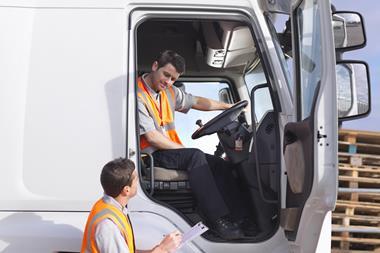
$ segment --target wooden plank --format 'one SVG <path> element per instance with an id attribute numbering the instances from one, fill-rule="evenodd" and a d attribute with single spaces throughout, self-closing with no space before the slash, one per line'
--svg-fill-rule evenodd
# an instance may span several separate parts
<path id="1" fill-rule="evenodd" d="M 375 251 L 361 250 L 348 250 L 336 249 L 332 249 L 331 253 L 375 253 Z"/>
<path id="2" fill-rule="evenodd" d="M 343 226 L 348 227 L 351 225 L 349 216 L 353 216 L 355 213 L 355 208 L 351 207 L 347 207 L 345 211 L 346 216 L 342 221 Z M 354 202 L 356 203 L 359 199 L 358 194 L 356 193 L 352 193 L 350 196 L 350 202 Z M 344 240 L 340 242 L 342 250 L 343 249 L 348 249 L 350 248 L 350 244 L 345 240 Z M 359 184 L 358 182 L 349 181 L 349 188 L 358 188 Z M 352 170 L 350 173 L 352 178 L 357 178 L 358 176 L 358 171 Z M 350 235 L 348 231 L 346 231 L 342 233 L 342 237 L 347 238 L 349 238 Z M 351 159 L 351 164 L 353 163 Z M 360 160 L 360 164 L 361 166 L 361 162 Z"/>
<path id="3" fill-rule="evenodd" d="M 350 159 L 350 164 L 353 166 L 359 166 L 363 165 L 363 158 L 359 156 L 351 156 Z"/>
<path id="4" fill-rule="evenodd" d="M 348 141 L 338 141 L 339 149 L 339 151 L 351 153 L 352 153 L 354 152 L 350 152 L 350 147 L 351 149 L 354 145 L 356 152 L 353 153 L 361 154 L 367 154 L 365 153 L 372 154 L 380 154 L 380 144 L 365 143 L 357 142 L 353 144 Z"/>
<path id="5" fill-rule="evenodd" d="M 340 236 L 332 236 L 332 241 L 340 241 L 344 240 L 348 242 L 352 242 L 362 244 L 379 245 L 380 245 L 380 239 L 374 238 L 355 238 L 351 237 L 347 238 Z"/>
<path id="6" fill-rule="evenodd" d="M 372 193 L 360 192 L 356 192 L 359 196 L 359 201 L 366 202 L 372 202 L 380 199 L 380 193 Z M 349 197 L 351 193 L 349 192 L 339 192 L 338 195 L 338 199 L 347 200 Z M 363 199 L 369 199 L 366 201 Z M 380 189 L 373 189 L 376 190 L 380 190 Z M 362 188 L 357 188 L 360 189 Z M 361 200 L 362 198 L 363 200 Z"/>
<path id="7" fill-rule="evenodd" d="M 369 172 L 367 173 L 380 173 L 380 167 L 364 166 L 354 166 L 346 164 L 339 164 L 339 170 L 348 171 Z"/>
<path id="8" fill-rule="evenodd" d="M 366 145 L 360 145 L 356 146 L 356 153 L 359 154 L 372 154 L 377 155 L 375 154 L 380 154 L 380 147 L 376 147 L 379 146 L 380 146 L 380 145 L 376 144 L 368 144 Z M 344 149 L 343 151 L 345 151 Z"/>
<path id="9" fill-rule="evenodd" d="M 343 146 L 348 146 L 354 144 L 359 147 L 364 147 L 379 148 L 380 150 L 380 144 L 364 143 L 359 142 L 353 143 L 352 143 L 349 141 L 338 141 L 338 145 Z"/>
<path id="10" fill-rule="evenodd" d="M 379 203 L 365 202 L 358 202 L 343 200 L 339 200 L 338 199 L 337 204 L 345 205 L 349 205 L 353 207 L 365 207 L 376 208 L 374 209 L 379 208 L 380 211 L 380 205 Z"/>
<path id="11" fill-rule="evenodd" d="M 357 214 L 347 216 L 346 214 L 340 213 L 332 213 L 332 218 L 335 219 L 341 219 L 346 217 L 350 219 L 350 220 L 359 221 L 363 221 L 365 222 L 377 224 L 380 223 L 380 216 L 359 215 L 355 215 Z"/>
<path id="12" fill-rule="evenodd" d="M 359 200 L 359 202 L 367 202 L 380 203 L 380 193 L 367 193 L 357 192 Z M 341 200 L 346 200 L 350 199 L 352 193 L 346 192 L 339 192 L 338 195 L 338 199 Z M 362 188 L 358 188 L 359 191 Z M 373 189 L 376 190 L 380 190 L 380 189 Z"/>
<path id="13" fill-rule="evenodd" d="M 339 163 L 355 165 L 356 166 L 360 166 L 364 165 L 371 166 L 380 166 L 380 156 L 378 155 L 358 154 L 352 154 L 341 152 L 339 152 L 339 158 L 338 156 L 339 162 Z M 360 163 L 356 162 L 352 162 L 357 160 L 361 162 Z"/>
<path id="14" fill-rule="evenodd" d="M 370 158 L 378 160 L 380 160 L 380 155 L 366 154 L 353 154 L 345 152 L 338 152 L 338 156 L 345 157 L 350 157 L 355 156 L 365 158 Z"/>
<path id="15" fill-rule="evenodd" d="M 379 143 L 380 145 L 380 132 L 366 131 L 350 130 L 344 129 L 340 129 L 339 132 L 339 139 L 341 140 L 345 138 L 345 136 L 356 136 L 356 140 L 357 142 L 370 143 Z"/>
<path id="16" fill-rule="evenodd" d="M 379 212 L 380 210 L 380 205 L 379 203 L 363 202 L 354 202 L 343 200 L 338 200 L 336 204 L 336 207 L 346 207 L 354 208 L 360 210 L 367 210 L 375 212 Z"/>
<path id="17" fill-rule="evenodd" d="M 374 135 L 378 135 L 380 138 L 380 133 L 373 131 L 353 130 L 355 129 L 345 129 L 341 128 L 340 130 L 339 128 L 339 136 L 347 134 L 355 134 L 368 135 L 372 136 Z"/>
<path id="18" fill-rule="evenodd" d="M 379 188 L 380 186 L 380 179 L 378 178 L 363 177 L 347 176 L 339 176 L 339 180 L 342 181 L 352 182 L 359 183 L 366 183 L 379 184 Z M 358 188 L 358 186 L 353 186 L 352 184 L 351 188 Z"/>
<path id="19" fill-rule="evenodd" d="M 346 218 L 343 218 L 342 222 L 343 226 L 347 227 L 350 226 L 350 219 L 346 217 L 351 216 L 354 214 L 355 209 L 351 207 L 347 207 L 345 211 Z M 344 240 L 340 241 L 340 248 L 343 249 L 348 249 L 350 248 L 350 244 L 347 240 Z M 341 233 L 341 237 L 347 239 L 350 237 L 350 233 L 347 231 L 345 231 Z"/>
<path id="20" fill-rule="evenodd" d="M 356 137 L 357 135 L 355 134 L 348 134 L 344 136 L 343 139 L 350 144 L 355 144 L 357 140 L 356 141 Z"/>

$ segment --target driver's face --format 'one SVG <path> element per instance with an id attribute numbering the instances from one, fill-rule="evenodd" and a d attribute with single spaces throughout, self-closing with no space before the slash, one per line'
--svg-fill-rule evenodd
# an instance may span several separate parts
<path id="1" fill-rule="evenodd" d="M 162 67 L 158 68 L 158 64 L 157 61 L 153 63 L 152 68 L 152 88 L 157 92 L 163 91 L 164 90 L 168 88 L 179 78 L 180 74 L 173 65 L 169 63 Z"/>

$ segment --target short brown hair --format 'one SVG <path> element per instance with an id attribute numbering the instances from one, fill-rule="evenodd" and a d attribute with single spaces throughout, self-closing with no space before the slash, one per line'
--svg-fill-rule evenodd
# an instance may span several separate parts
<path id="1" fill-rule="evenodd" d="M 164 66 L 169 63 L 173 65 L 178 73 L 182 75 L 185 71 L 185 60 L 182 56 L 175 52 L 171 50 L 165 50 L 164 52 L 160 53 L 156 60 L 158 63 L 158 68 L 160 68 Z"/>
<path id="2" fill-rule="evenodd" d="M 124 158 L 119 158 L 109 162 L 103 167 L 100 178 L 101 184 L 105 193 L 110 196 L 115 198 L 119 195 L 125 186 L 131 186 L 133 179 L 132 174 L 135 168 L 134 164 L 131 160 Z"/>

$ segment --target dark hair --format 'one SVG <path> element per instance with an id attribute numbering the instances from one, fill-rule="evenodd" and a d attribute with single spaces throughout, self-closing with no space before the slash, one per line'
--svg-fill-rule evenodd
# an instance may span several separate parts
<path id="1" fill-rule="evenodd" d="M 134 164 L 131 160 L 124 158 L 119 158 L 109 162 L 103 167 L 100 178 L 101 184 L 105 193 L 106 194 L 112 197 L 117 197 L 125 186 L 131 186 L 132 182 L 134 178 L 132 178 L 132 174 L 135 168 Z"/>
<path id="2" fill-rule="evenodd" d="M 183 74 L 185 71 L 185 60 L 182 56 L 175 52 L 171 50 L 165 50 L 164 52 L 160 53 L 156 60 L 158 63 L 158 68 L 160 68 L 164 66 L 169 63 L 173 65 L 177 71 L 178 73 Z"/>

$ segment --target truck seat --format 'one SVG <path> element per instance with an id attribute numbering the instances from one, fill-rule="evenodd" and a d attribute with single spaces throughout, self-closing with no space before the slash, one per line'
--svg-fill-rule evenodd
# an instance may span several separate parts
<path id="1" fill-rule="evenodd" d="M 161 167 L 151 166 L 151 163 L 153 163 L 153 157 L 148 154 L 142 154 L 141 160 L 142 168 L 142 176 L 143 182 L 146 187 L 145 188 L 152 193 L 156 190 L 166 190 L 171 191 L 182 190 L 186 190 L 190 189 L 190 187 L 188 179 L 188 175 L 187 171 L 181 170 L 169 169 Z"/>
<path id="2" fill-rule="evenodd" d="M 187 171 L 179 170 L 168 169 L 161 167 L 153 167 L 154 171 L 154 177 L 155 181 L 187 181 L 188 179 L 188 175 Z"/>

